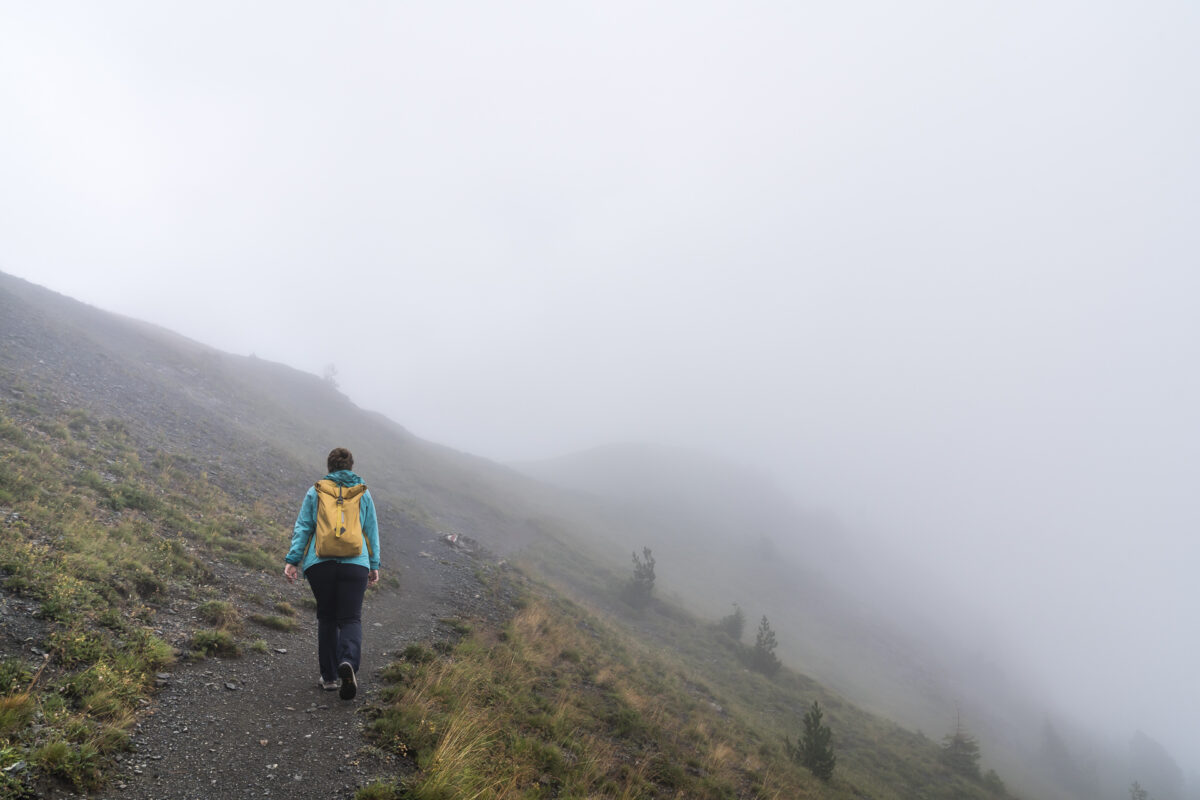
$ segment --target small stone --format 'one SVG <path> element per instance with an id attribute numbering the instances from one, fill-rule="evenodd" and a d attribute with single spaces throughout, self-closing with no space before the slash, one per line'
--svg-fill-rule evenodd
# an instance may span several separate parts
<path id="1" fill-rule="evenodd" d="M 280 654 L 285 654 L 288 652 L 286 648 L 274 648 L 274 652 Z"/>
<path id="2" fill-rule="evenodd" d="M 237 691 L 239 687 L 235 684 L 231 682 L 226 682 L 224 685 L 226 689 L 233 691 Z"/>
<path id="3" fill-rule="evenodd" d="M 269 740 L 265 739 L 261 739 L 263 740 L 259 740 L 259 744 L 264 747 L 268 746 L 269 742 Z"/>

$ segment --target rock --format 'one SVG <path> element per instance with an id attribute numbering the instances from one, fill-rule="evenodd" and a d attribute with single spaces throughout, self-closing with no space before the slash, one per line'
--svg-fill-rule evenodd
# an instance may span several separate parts
<path id="1" fill-rule="evenodd" d="M 227 690 L 235 691 L 239 689 L 237 685 L 231 682 L 226 682 L 224 685 Z"/>

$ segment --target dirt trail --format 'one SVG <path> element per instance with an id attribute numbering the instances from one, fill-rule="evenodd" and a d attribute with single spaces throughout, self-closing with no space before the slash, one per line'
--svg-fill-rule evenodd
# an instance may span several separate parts
<path id="1" fill-rule="evenodd" d="M 270 648 L 267 654 L 249 652 L 239 659 L 210 658 L 176 667 L 133 732 L 133 752 L 126 755 L 100 797 L 125 800 L 212 800 L 216 798 L 348 798 L 360 786 L 379 776 L 394 775 L 403 770 L 402 763 L 367 746 L 362 733 L 368 720 L 364 712 L 379 696 L 378 671 L 409 643 L 448 638 L 445 618 L 491 616 L 493 612 L 474 573 L 479 555 L 434 539 L 423 543 L 424 551 L 407 558 L 399 570 L 401 586 L 369 593 L 363 609 L 364 645 L 357 699 L 348 702 L 317 687 L 315 617 L 307 607 L 295 632 L 260 631 Z M 311 590 L 300 579 L 284 592 L 296 606 Z"/>

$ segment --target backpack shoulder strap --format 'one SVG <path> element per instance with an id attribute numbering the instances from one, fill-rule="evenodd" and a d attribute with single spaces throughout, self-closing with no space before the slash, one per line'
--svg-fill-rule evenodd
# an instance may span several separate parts
<path id="1" fill-rule="evenodd" d="M 317 506 L 319 503 L 319 498 L 317 495 L 321 490 L 320 481 L 314 484 L 315 493 L 313 498 L 314 504 L 314 520 L 313 529 L 308 541 L 305 546 L 302 556 L 301 563 L 302 563 L 310 547 L 312 547 L 314 558 L 316 554 L 314 541 L 315 539 L 317 525 L 316 518 L 318 511 Z"/>
<path id="2" fill-rule="evenodd" d="M 364 528 L 362 532 L 364 543 L 370 559 L 374 559 L 373 551 L 371 547 L 369 534 Z M 360 489 L 358 495 L 366 494 L 367 488 L 366 483 L 364 483 L 353 488 Z M 361 526 L 361 510 L 360 512 L 360 528 Z M 370 568 L 368 563 L 368 569 Z"/>

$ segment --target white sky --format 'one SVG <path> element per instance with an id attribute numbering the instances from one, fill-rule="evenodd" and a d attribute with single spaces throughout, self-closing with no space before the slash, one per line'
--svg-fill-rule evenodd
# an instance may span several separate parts
<path id="1" fill-rule="evenodd" d="M 428 438 L 500 460 L 543 457 L 619 439 L 702 446 L 771 468 L 804 504 L 823 506 L 929 565 L 979 601 L 1055 695 L 1125 737 L 1138 726 L 1167 743 L 1181 762 L 1200 765 L 1200 654 L 1196 634 L 1200 443 L 1200 263 L 1200 5 L 1180 2 L 628 3 L 35 3 L 0 0 L 0 269 L 102 307 L 162 324 L 222 349 L 278 360 L 314 372 L 333 362 L 346 393 Z"/>

